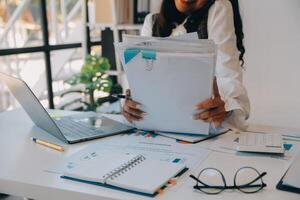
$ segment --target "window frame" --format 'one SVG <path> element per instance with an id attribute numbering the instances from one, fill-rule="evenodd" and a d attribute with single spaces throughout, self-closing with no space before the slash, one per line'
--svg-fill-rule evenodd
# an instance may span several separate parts
<path id="1" fill-rule="evenodd" d="M 42 32 L 43 45 L 28 47 L 16 48 L 12 48 L 0 49 L 0 56 L 5 56 L 21 54 L 28 53 L 44 53 L 44 57 L 46 74 L 46 82 L 48 95 L 49 109 L 55 109 L 54 101 L 54 97 L 52 85 L 53 80 L 52 76 L 51 65 L 51 52 L 54 51 L 68 49 L 73 49 L 83 47 L 82 42 L 71 43 L 63 44 L 59 44 L 51 45 L 49 42 L 48 18 L 47 15 L 47 5 L 46 1 L 42 0 L 40 3 L 41 22 Z M 90 29 L 88 25 L 89 24 L 88 9 L 88 0 L 84 0 L 86 9 L 86 17 L 85 15 L 86 23 L 85 29 L 86 33 L 86 53 L 90 53 L 92 46 L 96 46 L 101 45 L 101 41 L 91 41 L 90 34 Z"/>

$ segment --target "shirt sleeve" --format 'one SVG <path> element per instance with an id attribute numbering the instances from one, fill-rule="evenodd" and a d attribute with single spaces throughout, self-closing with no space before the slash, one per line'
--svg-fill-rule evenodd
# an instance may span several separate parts
<path id="1" fill-rule="evenodd" d="M 145 17 L 145 18 L 141 31 L 141 36 L 146 36 L 151 37 L 152 35 L 152 26 L 153 28 L 152 16 L 153 14 L 151 13 L 149 14 Z"/>
<path id="2" fill-rule="evenodd" d="M 231 111 L 231 114 L 226 119 L 223 125 L 230 128 L 245 129 L 247 126 L 246 120 L 248 119 L 250 110 L 250 104 L 247 92 L 242 82 L 243 80 L 242 74 L 244 69 L 240 66 L 239 57 L 239 52 L 236 46 L 236 39 L 232 7 L 230 2 L 227 0 L 216 0 L 215 4 L 210 9 L 208 19 L 208 31 L 209 39 L 212 39 L 216 43 L 217 47 L 216 76 L 220 94 L 225 104 L 226 111 Z"/>

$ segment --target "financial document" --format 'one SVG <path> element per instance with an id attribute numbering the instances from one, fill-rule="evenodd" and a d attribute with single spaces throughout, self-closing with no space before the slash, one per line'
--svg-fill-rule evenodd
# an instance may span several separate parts
<path id="1" fill-rule="evenodd" d="M 73 154 L 65 161 L 49 168 L 46 171 L 59 174 L 71 167 L 82 164 L 87 161 L 93 158 L 93 156 L 97 155 L 97 152 L 107 152 L 107 154 L 113 152 L 132 153 L 136 154 L 140 154 L 148 158 L 168 162 L 174 162 L 183 164 L 192 169 L 198 166 L 206 159 L 210 152 L 210 151 L 206 149 L 202 149 L 194 145 L 188 144 L 183 144 L 179 143 L 172 139 L 166 138 L 158 135 L 140 131 L 133 133 L 120 135 L 112 137 L 100 143 L 94 144 Z"/>

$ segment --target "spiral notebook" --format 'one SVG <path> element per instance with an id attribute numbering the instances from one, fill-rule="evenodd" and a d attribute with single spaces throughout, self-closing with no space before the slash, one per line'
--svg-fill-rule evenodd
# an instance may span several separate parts
<path id="1" fill-rule="evenodd" d="M 134 193 L 154 197 L 160 189 L 164 187 L 172 178 L 179 176 L 188 170 L 184 165 L 178 163 L 149 159 L 142 155 L 118 153 L 110 152 L 112 153 L 105 153 L 98 155 L 93 159 L 83 163 L 80 165 L 65 171 L 62 178 L 98 185 L 106 187 Z"/>

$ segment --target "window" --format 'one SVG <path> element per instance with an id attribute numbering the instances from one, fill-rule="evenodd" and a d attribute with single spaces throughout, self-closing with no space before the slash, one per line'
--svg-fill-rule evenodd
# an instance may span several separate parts
<path id="1" fill-rule="evenodd" d="M 64 81 L 67 75 L 69 76 L 79 71 L 83 61 L 83 49 L 81 49 L 84 36 L 84 30 L 86 30 L 87 36 L 87 49 L 88 53 L 91 46 L 100 44 L 100 35 L 98 40 L 90 42 L 89 29 L 83 26 L 85 18 L 82 14 L 82 6 L 87 6 L 87 0 L 47 0 L 43 1 L 39 0 L 0 0 L 0 71 L 24 79 L 34 91 L 37 96 L 46 107 L 52 108 L 60 102 L 54 97 L 59 96 L 60 92 L 67 87 Z M 17 105 L 12 97 L 4 86 L 0 84 L 0 111 L 15 108 Z M 59 72 L 65 72 L 60 74 Z"/>
<path id="2" fill-rule="evenodd" d="M 43 53 L 27 53 L 25 54 L 21 54 L 5 56 L 0 57 L 1 68 L 1 72 L 7 73 L 24 80 L 32 90 L 34 93 L 41 101 L 44 106 L 48 107 L 48 103 L 46 85 L 46 76 L 44 71 L 45 67 L 44 57 Z M 1 84 L 0 87 L 0 111 L 15 108 L 19 106 L 16 100 L 10 93 L 6 86 Z"/>

